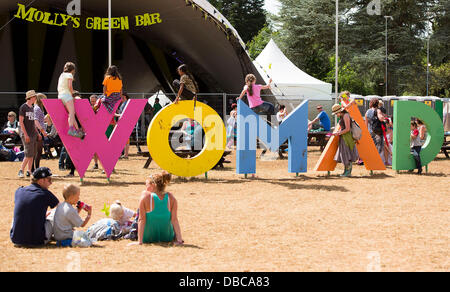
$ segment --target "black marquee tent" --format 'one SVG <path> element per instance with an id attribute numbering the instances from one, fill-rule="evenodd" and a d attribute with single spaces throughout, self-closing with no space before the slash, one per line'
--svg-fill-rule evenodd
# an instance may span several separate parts
<path id="1" fill-rule="evenodd" d="M 125 91 L 149 93 L 161 90 L 168 94 L 173 93 L 172 82 L 177 77 L 176 69 L 182 62 L 188 65 L 199 83 L 201 92 L 206 93 L 222 92 L 231 94 L 238 93 L 242 90 L 245 74 L 254 73 L 262 83 L 263 81 L 251 60 L 239 35 L 226 19 L 206 0 L 136 0 L 124 1 L 112 0 L 112 17 L 118 19 L 113 22 L 112 31 L 112 63 L 118 65 L 124 78 Z M 58 77 L 66 61 L 74 61 L 78 68 L 75 78 L 75 88 L 82 92 L 101 92 L 103 76 L 108 64 L 108 32 L 103 25 L 108 24 L 108 0 L 81 0 L 81 15 L 72 15 L 77 18 L 68 20 L 67 6 L 70 0 L 1 0 L 0 8 L 0 92 L 22 92 L 32 89 L 42 92 L 55 92 Z M 23 100 L 23 95 L 15 94 L 0 94 L 1 101 L 0 108 L 16 108 Z M 205 97 L 217 110 L 221 110 L 222 100 L 216 97 Z"/>

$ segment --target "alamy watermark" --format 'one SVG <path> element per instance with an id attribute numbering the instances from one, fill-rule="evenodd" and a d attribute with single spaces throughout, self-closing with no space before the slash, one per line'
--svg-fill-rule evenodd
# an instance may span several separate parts
<path id="1" fill-rule="evenodd" d="M 81 272 L 81 257 L 80 253 L 73 251 L 72 251 L 67 254 L 66 259 L 70 261 L 69 262 L 66 266 L 66 272 Z"/>
<path id="2" fill-rule="evenodd" d="M 368 253 L 367 258 L 369 260 L 369 264 L 367 266 L 367 272 L 381 272 L 381 258 L 380 253 L 376 251 L 373 251 Z"/>
<path id="3" fill-rule="evenodd" d="M 381 0 L 373 0 L 368 4 L 367 9 L 367 13 L 370 15 L 381 15 Z"/>
<path id="4" fill-rule="evenodd" d="M 67 14 L 71 16 L 76 15 L 81 15 L 81 0 L 72 0 L 74 1 L 70 1 L 67 6 Z"/>

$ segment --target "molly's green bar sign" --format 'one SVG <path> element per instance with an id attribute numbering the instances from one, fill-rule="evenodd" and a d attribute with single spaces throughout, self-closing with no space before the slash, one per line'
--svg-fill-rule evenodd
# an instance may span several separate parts
<path id="1" fill-rule="evenodd" d="M 49 25 L 60 26 L 65 26 L 72 25 L 73 28 L 79 28 L 83 25 L 85 28 L 93 30 L 109 30 L 109 18 L 89 17 L 82 22 L 82 18 L 59 13 L 53 13 L 41 11 L 35 8 L 31 7 L 27 9 L 24 5 L 18 3 L 18 10 L 15 17 L 21 19 L 31 22 L 38 22 Z M 136 15 L 134 18 L 136 27 L 144 27 L 162 23 L 161 17 L 159 13 L 148 13 L 141 15 Z M 129 30 L 130 24 L 128 15 L 123 17 L 117 17 L 111 18 L 111 29 Z"/>

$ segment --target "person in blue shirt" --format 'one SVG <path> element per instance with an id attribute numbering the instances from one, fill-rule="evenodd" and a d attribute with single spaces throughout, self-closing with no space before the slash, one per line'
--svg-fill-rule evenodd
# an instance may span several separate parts
<path id="1" fill-rule="evenodd" d="M 331 124 L 330 119 L 326 112 L 323 109 L 322 105 L 317 105 L 317 109 L 319 113 L 318 115 L 313 121 L 309 122 L 308 127 L 308 132 L 312 129 L 318 130 L 320 129 L 323 131 L 330 131 L 331 127 Z M 315 124 L 315 123 L 319 121 L 319 125 Z"/>
<path id="2" fill-rule="evenodd" d="M 25 187 L 20 187 L 15 193 L 14 219 L 10 234 L 11 241 L 18 247 L 29 247 L 42 246 L 50 241 L 52 233 L 52 224 L 46 219 L 48 214 L 47 212 L 49 207 L 53 210 L 60 202 L 48 189 L 52 183 L 52 174 L 49 168 L 43 167 L 37 169 L 33 172 L 32 185 Z"/>

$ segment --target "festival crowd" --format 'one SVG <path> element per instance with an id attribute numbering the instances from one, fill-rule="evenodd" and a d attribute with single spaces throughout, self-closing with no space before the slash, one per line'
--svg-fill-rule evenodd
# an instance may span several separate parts
<path id="1" fill-rule="evenodd" d="M 2 129 L 2 134 L 15 136 L 14 141 L 20 139 L 23 146 L 23 160 L 17 176 L 31 178 L 31 185 L 19 188 L 15 194 L 14 218 L 10 234 L 11 240 L 16 246 L 31 247 L 44 245 L 54 240 L 57 246 L 88 246 L 96 241 L 122 238 L 134 240 L 139 244 L 157 242 L 172 242 L 179 245 L 183 244 L 177 213 L 177 201 L 172 193 L 165 191 L 171 180 L 171 175 L 166 172 L 149 176 L 146 181 L 137 210 L 130 210 L 117 201 L 104 211 L 107 217 L 91 225 L 86 232 L 79 234 L 73 230 L 88 225 L 92 212 L 92 207 L 80 201 L 81 189 L 73 184 L 67 184 L 61 192 L 65 202 L 60 202 L 49 189 L 52 184 L 52 173 L 49 168 L 40 166 L 43 151 L 47 156 L 53 146 L 59 157 L 59 170 L 70 169 L 69 176 L 74 176 L 75 168 L 66 149 L 62 144 L 51 118 L 45 111 L 43 100 L 47 98 L 44 94 L 31 90 L 26 93 L 26 101 L 19 109 L 18 116 L 13 112 L 8 113 L 8 120 Z M 325 132 L 339 139 L 339 145 L 334 160 L 344 164 L 345 170 L 341 176 L 351 176 L 353 163 L 365 163 L 360 159 L 356 146 L 360 137 L 360 126 L 351 117 L 347 110 L 354 102 L 350 97 L 350 92 L 343 92 L 339 98 L 339 103 L 332 106 L 332 114 L 337 116 L 338 122 L 335 128 L 331 128 L 330 118 L 321 105 L 317 106 L 318 116 L 308 123 L 308 131 Z M 129 97 L 123 90 L 122 76 L 116 66 L 112 66 L 107 69 L 103 83 L 103 96 L 90 95 L 89 100 L 95 113 L 102 107 L 115 114 L 105 134 L 109 138 L 127 106 Z M 370 102 L 370 108 L 365 114 L 365 123 L 375 144 L 377 150 L 385 165 L 392 165 L 393 124 L 392 117 L 388 117 L 381 101 L 374 97 Z M 86 135 L 75 114 L 74 100 L 83 98 L 73 88 L 72 83 L 76 69 L 74 63 L 68 62 L 64 67 L 58 82 L 58 97 L 63 103 L 68 113 L 68 135 L 81 139 Z M 256 84 L 256 77 L 250 73 L 245 79 L 245 84 L 241 94 L 236 100 L 242 99 L 246 94 L 251 109 L 263 116 L 276 115 L 279 127 L 289 115 L 284 105 L 278 105 L 276 111 L 274 105 L 261 99 L 261 91 L 271 88 L 272 79 L 267 86 Z M 185 64 L 177 68 L 181 80 L 174 80 L 174 87 L 179 91 L 174 103 L 178 103 L 181 99 L 197 99 L 198 85 Z M 411 153 L 415 160 L 419 175 L 423 172 L 420 157 L 421 149 L 427 138 L 427 129 L 421 120 L 413 120 L 411 124 Z M 227 125 L 227 148 L 235 146 L 237 130 L 237 105 L 233 102 Z M 194 139 L 198 122 L 193 120 L 186 120 L 180 130 Z M 145 113 L 157 114 L 162 108 L 157 97 L 152 108 L 147 105 Z M 129 159 L 129 140 L 123 151 L 122 159 Z M 94 169 L 99 169 L 98 156 L 94 156 Z M 192 141 L 187 139 L 187 147 L 193 147 Z M 81 211 L 86 213 L 84 220 L 80 215 Z"/>

